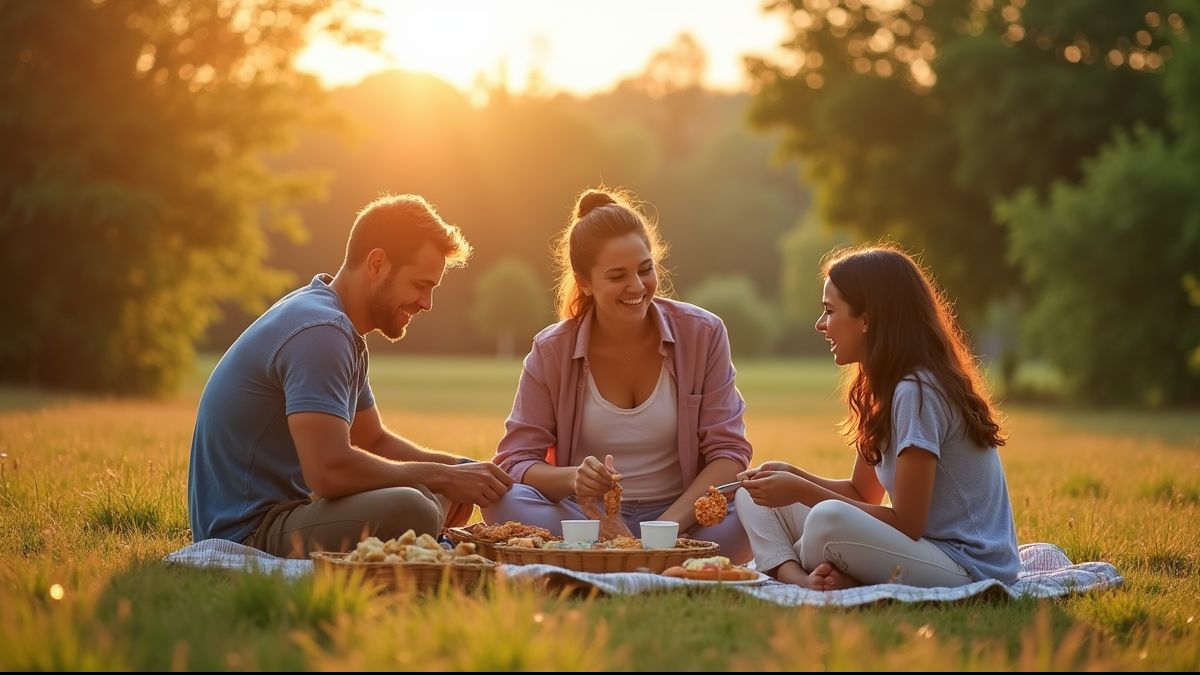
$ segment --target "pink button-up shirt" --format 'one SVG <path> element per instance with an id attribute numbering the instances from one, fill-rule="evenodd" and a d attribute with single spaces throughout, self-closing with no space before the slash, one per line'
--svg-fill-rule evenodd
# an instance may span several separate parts
<path id="1" fill-rule="evenodd" d="M 745 402 L 736 387 L 727 331 L 719 317 L 699 307 L 655 296 L 648 311 L 657 323 L 662 341 L 659 350 L 676 383 L 678 403 L 678 449 L 684 485 L 689 487 L 705 464 L 723 456 L 730 459 L 747 468 L 753 451 L 745 436 Z M 557 467 L 578 466 L 585 458 L 576 454 L 589 365 L 587 357 L 592 321 L 592 310 L 579 319 L 568 319 L 547 328 L 535 337 L 531 351 L 526 358 L 511 414 L 505 422 L 506 432 L 498 447 L 494 461 L 519 483 L 533 464 L 553 462 Z"/>

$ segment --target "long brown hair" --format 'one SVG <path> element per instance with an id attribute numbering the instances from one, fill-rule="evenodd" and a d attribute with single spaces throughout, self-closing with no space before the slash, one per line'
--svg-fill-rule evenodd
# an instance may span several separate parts
<path id="1" fill-rule="evenodd" d="M 577 199 L 570 220 L 554 244 L 553 251 L 558 277 L 555 295 L 557 316 L 561 319 L 580 318 L 592 307 L 593 299 L 583 293 L 575 277 L 587 278 L 601 249 L 609 240 L 631 233 L 637 233 L 648 247 L 659 278 L 657 295 L 666 295 L 669 291 L 669 279 L 661 264 L 668 250 L 654 222 L 643 215 L 633 204 L 633 198 L 628 193 L 602 188 L 584 190 Z"/>
<path id="2" fill-rule="evenodd" d="M 823 265 L 823 273 L 848 304 L 854 316 L 868 315 L 863 362 L 849 372 L 846 393 L 849 412 L 843 429 L 862 458 L 874 466 L 881 462 L 881 449 L 891 440 L 893 396 L 897 383 L 921 369 L 929 371 L 946 402 L 962 414 L 966 436 L 983 448 L 1001 447 L 1005 442 L 998 421 L 999 417 L 989 397 L 978 366 L 968 350 L 950 304 L 930 280 L 928 274 L 907 254 L 889 245 L 834 251 Z M 923 397 L 926 382 L 916 379 Z"/>

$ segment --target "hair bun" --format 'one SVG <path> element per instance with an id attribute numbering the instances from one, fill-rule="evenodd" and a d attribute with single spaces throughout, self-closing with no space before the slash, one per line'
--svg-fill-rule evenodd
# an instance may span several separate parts
<path id="1" fill-rule="evenodd" d="M 576 218 L 582 218 L 596 208 L 597 208 L 617 203 L 613 197 L 606 192 L 598 190 L 588 190 L 579 198 L 576 208 Z"/>

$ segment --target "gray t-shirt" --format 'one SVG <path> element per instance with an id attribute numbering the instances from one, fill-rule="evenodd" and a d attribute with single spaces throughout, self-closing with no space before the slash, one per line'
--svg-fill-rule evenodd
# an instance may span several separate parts
<path id="1" fill-rule="evenodd" d="M 200 400 L 191 451 L 189 474 L 189 516 L 194 541 L 215 537 L 240 542 L 256 530 L 269 509 L 276 504 L 306 497 L 311 492 L 304 482 L 296 450 L 287 423 L 287 415 L 302 412 L 318 412 L 336 415 L 351 424 L 357 411 L 369 409 L 375 404 L 367 377 L 368 355 L 365 341 L 358 335 L 331 286 L 329 275 L 317 275 L 308 286 L 295 290 L 266 311 L 236 340 L 214 369 Z"/>
<path id="2" fill-rule="evenodd" d="M 1015 582 L 1019 567 L 1015 526 L 1003 468 L 996 448 L 982 448 L 965 435 L 961 413 L 949 406 L 928 371 L 922 370 L 901 380 L 896 387 L 893 400 L 891 440 L 876 470 L 877 478 L 890 495 L 894 493 L 898 451 L 928 451 L 938 458 L 930 512 L 923 536 L 964 567 L 974 580 L 995 579 L 1008 583 Z"/>

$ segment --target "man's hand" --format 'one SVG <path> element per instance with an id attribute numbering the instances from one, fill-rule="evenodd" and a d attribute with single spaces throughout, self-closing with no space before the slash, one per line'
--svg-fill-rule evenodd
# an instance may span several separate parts
<path id="1" fill-rule="evenodd" d="M 576 468 L 573 484 L 574 493 L 578 497 L 598 497 L 603 495 L 614 487 L 620 476 L 597 458 L 590 456 L 584 459 L 580 466 Z"/>
<path id="2" fill-rule="evenodd" d="M 457 504 L 477 504 L 482 507 L 490 506 L 507 493 L 513 483 L 512 478 L 495 464 L 491 462 L 475 462 L 448 466 L 438 466 L 439 480 L 430 484 L 430 489 Z"/>
<path id="3" fill-rule="evenodd" d="M 756 472 L 753 477 L 743 482 L 743 486 L 757 505 L 768 507 L 780 507 L 789 505 L 800 501 L 801 492 L 808 481 L 787 471 L 773 470 L 764 470 L 762 466 Z"/>
<path id="4" fill-rule="evenodd" d="M 749 469 L 740 473 L 736 477 L 740 480 L 748 480 L 756 477 L 762 472 L 786 472 L 795 475 L 799 475 L 796 467 L 785 462 L 779 461 L 771 461 L 763 464 L 758 467 Z"/>

